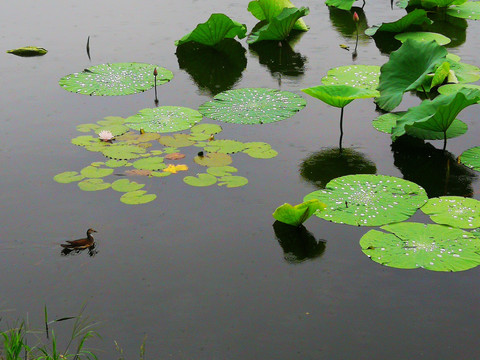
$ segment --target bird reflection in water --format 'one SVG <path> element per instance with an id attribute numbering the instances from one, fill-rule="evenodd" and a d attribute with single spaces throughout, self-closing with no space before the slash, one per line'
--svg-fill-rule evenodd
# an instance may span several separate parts
<path id="1" fill-rule="evenodd" d="M 87 237 L 82 239 L 74 240 L 67 240 L 66 243 L 60 245 L 64 248 L 61 250 L 61 255 L 65 256 L 70 255 L 76 255 L 86 250 L 88 251 L 88 255 L 92 257 L 98 253 L 98 249 L 97 251 L 95 241 L 92 235 L 93 232 L 98 232 L 91 228 L 87 230 Z"/>

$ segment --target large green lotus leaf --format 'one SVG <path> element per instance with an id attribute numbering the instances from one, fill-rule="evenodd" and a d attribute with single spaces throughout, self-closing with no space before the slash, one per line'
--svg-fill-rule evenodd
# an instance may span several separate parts
<path id="1" fill-rule="evenodd" d="M 209 173 L 209 174 L 217 177 L 221 177 L 229 175 L 238 171 L 239 170 L 234 167 L 230 166 L 223 166 L 219 167 L 210 167 L 207 169 L 207 173 Z"/>
<path id="2" fill-rule="evenodd" d="M 480 20 L 480 1 L 469 1 L 459 5 L 449 7 L 446 11 L 447 14 L 454 17 L 468 19 L 476 20 Z"/>
<path id="3" fill-rule="evenodd" d="M 403 43 L 408 39 L 417 41 L 421 42 L 425 42 L 436 41 L 440 45 L 445 45 L 450 43 L 451 39 L 441 34 L 430 32 L 406 32 L 408 33 L 403 33 L 395 35 L 395 39 Z"/>
<path id="4" fill-rule="evenodd" d="M 87 166 L 81 170 L 81 174 L 85 177 L 90 178 L 99 178 L 111 175 L 114 171 L 113 169 L 109 168 L 100 168 L 93 166 Z"/>
<path id="5" fill-rule="evenodd" d="M 168 106 L 161 106 L 163 107 L 151 108 L 147 108 L 139 111 L 139 113 L 126 119 L 126 125 L 131 128 L 139 131 L 142 129 L 146 132 L 156 132 L 160 133 L 181 131 L 191 128 L 193 125 L 202 120 L 202 114 L 195 110 L 186 107 Z"/>
<path id="6" fill-rule="evenodd" d="M 460 229 L 446 227 L 442 225 L 407 222 L 383 226 L 380 229 L 387 231 L 370 230 L 359 240 L 362 251 L 374 261 L 386 266 L 405 269 L 422 268 L 435 271 L 461 271 L 470 269 L 480 264 L 480 241 L 468 232 Z"/>
<path id="7" fill-rule="evenodd" d="M 414 90 L 423 83 L 427 75 L 432 72 L 437 65 L 444 61 L 448 52 L 434 41 L 426 43 L 423 43 L 411 40 L 407 40 L 399 49 L 390 55 L 390 60 L 381 67 L 380 81 L 378 89 L 381 97 L 377 97 L 376 101 L 379 107 L 387 111 L 391 111 L 401 103 L 403 97 L 403 93 L 410 90 Z"/>
<path id="8" fill-rule="evenodd" d="M 327 210 L 315 214 L 319 217 L 332 222 L 361 226 L 377 226 L 406 220 L 416 212 L 427 200 L 427 195 L 424 189 L 416 184 L 409 181 L 394 177 L 381 175 L 347 175 L 330 181 L 324 190 L 315 191 L 305 196 L 303 201 L 317 199 L 327 205 Z"/>
<path id="9" fill-rule="evenodd" d="M 377 90 L 372 90 L 361 88 L 354 87 L 346 85 L 322 85 L 313 87 L 310 88 L 302 89 L 302 91 L 309 95 L 318 99 L 334 107 L 343 108 L 351 102 L 356 99 L 363 98 L 371 98 L 377 96 L 378 94 Z"/>
<path id="10" fill-rule="evenodd" d="M 374 36 L 378 32 L 389 32 L 400 33 L 405 31 L 409 27 L 413 25 L 432 24 L 432 21 L 428 18 L 426 10 L 421 9 L 416 9 L 414 10 L 398 20 L 394 22 L 388 23 L 383 23 L 380 25 L 375 25 L 365 30 L 365 34 L 369 36 Z"/>
<path id="11" fill-rule="evenodd" d="M 242 124 L 257 124 L 270 123 L 283 120 L 292 116 L 306 105 L 306 101 L 302 97 L 290 92 L 264 88 L 245 88 L 241 89 L 229 90 L 216 95 L 213 100 L 202 104 L 199 108 L 200 113 L 207 117 L 220 121 Z"/>
<path id="12" fill-rule="evenodd" d="M 326 0 L 326 5 L 329 6 L 335 7 L 342 10 L 350 10 L 355 0 Z"/>
<path id="13" fill-rule="evenodd" d="M 449 61 L 451 70 L 455 73 L 456 80 L 460 83 L 468 83 L 475 82 L 480 79 L 480 69 L 476 66 L 469 64 L 447 59 Z"/>
<path id="14" fill-rule="evenodd" d="M 239 152 L 245 149 L 245 144 L 241 142 L 233 140 L 213 140 L 208 143 L 204 148 L 205 151 L 213 153 L 219 153 L 230 154 L 234 153 Z"/>
<path id="15" fill-rule="evenodd" d="M 85 178 L 85 176 L 78 173 L 79 172 L 73 171 L 68 171 L 55 175 L 53 179 L 57 182 L 60 183 L 69 183 L 79 181 Z"/>
<path id="16" fill-rule="evenodd" d="M 447 95 L 456 93 L 463 88 L 474 89 L 480 90 L 480 86 L 479 85 L 469 84 L 449 84 L 441 86 L 437 89 L 440 94 Z"/>
<path id="17" fill-rule="evenodd" d="M 132 181 L 128 179 L 121 179 L 114 181 L 111 185 L 112 189 L 119 192 L 129 192 L 136 191 L 141 189 L 146 185 L 144 184 L 140 184 L 136 182 Z"/>
<path id="18" fill-rule="evenodd" d="M 127 126 L 120 124 L 111 124 L 113 125 L 108 125 L 96 128 L 94 132 L 98 135 L 101 131 L 110 131 L 114 137 L 127 133 L 126 132 L 130 130 Z"/>
<path id="19" fill-rule="evenodd" d="M 257 42 L 268 40 L 276 40 L 281 41 L 287 39 L 297 20 L 304 16 L 308 15 L 310 9 L 303 7 L 299 8 L 284 8 L 280 14 L 272 19 L 270 22 L 256 31 L 251 33 L 247 41 L 248 44 L 253 44 Z"/>
<path id="20" fill-rule="evenodd" d="M 219 167 L 226 166 L 232 163 L 233 160 L 231 156 L 227 154 L 221 153 L 208 153 L 201 155 L 203 156 L 198 155 L 194 158 L 194 162 L 202 166 L 213 167 Z"/>
<path id="21" fill-rule="evenodd" d="M 134 159 L 139 157 L 146 152 L 146 149 L 135 145 L 119 144 L 120 145 L 105 147 L 102 151 L 103 155 L 109 158 L 119 160 L 127 160 Z"/>
<path id="22" fill-rule="evenodd" d="M 243 152 L 254 158 L 265 159 L 276 157 L 278 154 L 278 152 L 271 148 L 270 144 L 269 144 L 262 142 L 251 142 L 243 144 L 245 145 Z"/>
<path id="23" fill-rule="evenodd" d="M 321 79 L 323 85 L 344 85 L 371 90 L 376 90 L 379 84 L 380 66 L 372 65 L 350 65 L 346 66 L 342 66 L 335 68 L 329 70 L 326 76 Z M 376 96 L 380 94 L 378 92 Z"/>
<path id="24" fill-rule="evenodd" d="M 46 49 L 39 47 L 31 46 L 27 46 L 25 47 L 24 47 L 8 50 L 5 52 L 10 53 L 19 56 L 25 57 L 40 56 L 44 55 L 48 52 Z"/>
<path id="25" fill-rule="evenodd" d="M 68 75 L 60 79 L 59 83 L 61 87 L 68 91 L 76 93 L 88 95 L 107 96 L 128 95 L 142 92 L 150 89 L 154 87 L 155 81 L 153 73 L 156 68 L 158 73 L 156 83 L 160 85 L 170 81 L 173 77 L 173 73 L 170 71 L 157 65 L 141 63 L 113 63 L 93 66 L 81 72 Z"/>
<path id="26" fill-rule="evenodd" d="M 147 194 L 147 191 L 141 190 L 137 190 L 135 191 L 127 192 L 120 197 L 120 201 L 126 204 L 131 205 L 136 205 L 148 203 L 156 199 L 157 196 L 154 194 Z"/>
<path id="27" fill-rule="evenodd" d="M 473 89 L 463 89 L 455 94 L 437 96 L 434 100 L 425 100 L 418 106 L 410 108 L 397 122 L 395 127 L 392 131 L 392 139 L 394 140 L 405 133 L 413 126 L 427 130 L 445 133 L 460 112 L 465 108 L 480 101 L 480 91 Z"/>
<path id="28" fill-rule="evenodd" d="M 165 158 L 161 157 L 151 156 L 153 157 L 149 157 L 137 160 L 133 163 L 133 167 L 137 169 L 144 170 L 153 170 L 151 171 L 160 170 L 166 168 L 166 165 L 164 163 L 164 159 Z"/>
<path id="29" fill-rule="evenodd" d="M 187 147 L 192 146 L 196 142 L 191 139 L 189 135 L 185 134 L 176 134 L 172 136 L 162 136 L 157 140 L 163 145 L 169 147 L 177 148 L 182 147 Z"/>
<path id="30" fill-rule="evenodd" d="M 188 42 L 192 41 L 209 46 L 213 46 L 215 45 L 224 39 L 238 37 L 240 40 L 246 36 L 247 29 L 245 25 L 234 21 L 224 14 L 218 13 L 216 14 L 212 14 L 206 22 L 198 25 L 193 31 L 183 37 L 179 40 L 175 41 L 175 45 L 178 46 Z"/>
<path id="31" fill-rule="evenodd" d="M 234 176 L 228 175 L 230 176 L 224 176 L 218 179 L 218 181 L 217 185 L 222 186 L 226 185 L 225 186 L 229 188 L 240 187 L 245 185 L 248 183 L 248 179 L 244 177 L 240 176 Z"/>
<path id="32" fill-rule="evenodd" d="M 289 203 L 285 203 L 277 208 L 272 215 L 275 219 L 286 224 L 298 227 L 301 225 L 316 212 L 324 210 L 327 206 L 323 203 L 316 199 L 311 199 L 313 200 L 306 201 L 300 204 L 293 206 Z"/>
<path id="33" fill-rule="evenodd" d="M 88 124 L 81 124 L 76 126 L 77 131 L 86 133 L 96 129 L 100 127 L 98 124 L 86 123 Z"/>
<path id="34" fill-rule="evenodd" d="M 398 1 L 397 1 L 396 5 L 401 8 L 405 8 L 409 6 L 412 7 L 421 7 L 429 9 L 431 8 L 438 7 L 442 8 L 447 7 L 451 5 L 461 4 L 467 1 L 468 0 L 400 0 Z"/>
<path id="35" fill-rule="evenodd" d="M 284 8 L 294 8 L 295 6 L 288 0 L 252 0 L 248 5 L 248 11 L 259 20 L 262 21 L 264 20 L 269 23 L 282 12 Z M 302 19 L 298 19 L 295 24 L 294 27 L 295 30 L 306 31 L 309 29 Z"/>
<path id="36" fill-rule="evenodd" d="M 196 177 L 192 176 L 188 176 L 183 179 L 184 182 L 189 185 L 199 187 L 203 187 L 210 186 L 216 183 L 218 179 L 214 176 L 209 174 L 201 173 L 196 175 L 198 176 Z"/>
<path id="37" fill-rule="evenodd" d="M 474 199 L 456 196 L 443 196 L 436 198 L 432 198 L 420 209 L 426 214 L 430 216 L 433 221 L 439 224 L 447 225 L 459 228 L 473 229 L 479 227 L 480 227 L 480 201 Z"/>
<path id="38" fill-rule="evenodd" d="M 479 171 L 480 171 L 480 146 L 478 146 L 467 150 L 462 153 L 459 157 L 459 161 L 464 165 L 474 170 Z"/>
<path id="39" fill-rule="evenodd" d="M 87 179 L 82 181 L 78 183 L 78 186 L 81 190 L 86 191 L 98 191 L 108 189 L 111 185 L 110 183 L 106 183 L 102 180 L 104 179 L 96 178 L 92 178 L 94 179 Z"/>
<path id="40" fill-rule="evenodd" d="M 391 134 L 393 129 L 396 125 L 398 119 L 400 119 L 405 112 L 401 112 L 397 113 L 388 113 L 380 116 L 372 121 L 372 126 L 380 132 Z M 429 130 L 417 127 L 416 128 L 415 124 L 407 129 L 407 134 L 414 137 L 426 140 L 441 140 L 445 138 L 445 134 L 442 132 Z M 462 121 L 458 119 L 455 119 L 447 130 L 446 135 L 447 139 L 460 136 L 466 133 L 469 127 Z"/>
<path id="41" fill-rule="evenodd" d="M 101 120 L 96 123 L 102 126 L 104 126 L 118 124 L 123 124 L 125 121 L 125 119 L 121 117 L 117 116 L 108 116 Z"/>

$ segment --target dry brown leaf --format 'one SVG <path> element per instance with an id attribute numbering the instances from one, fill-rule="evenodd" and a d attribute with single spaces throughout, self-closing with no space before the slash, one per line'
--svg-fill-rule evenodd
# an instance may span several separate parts
<path id="1" fill-rule="evenodd" d="M 175 153 L 171 153 L 165 156 L 166 159 L 172 160 L 176 160 L 185 158 L 186 155 L 181 153 L 177 153 L 179 152 Z"/>
<path id="2" fill-rule="evenodd" d="M 152 171 L 151 170 L 131 169 L 133 170 L 126 170 L 125 173 L 127 175 L 131 175 L 146 176 L 150 176 L 152 175 Z"/>

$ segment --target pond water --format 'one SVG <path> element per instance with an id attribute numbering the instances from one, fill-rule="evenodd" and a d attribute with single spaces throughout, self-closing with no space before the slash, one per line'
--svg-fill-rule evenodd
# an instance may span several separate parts
<path id="1" fill-rule="evenodd" d="M 343 147 L 359 153 L 355 159 L 332 160 L 326 157 L 338 148 L 340 111 L 303 94 L 308 105 L 289 120 L 254 127 L 222 123 L 222 138 L 269 143 L 280 155 L 268 161 L 237 155 L 233 164 L 250 181 L 247 186 L 231 189 L 217 186 L 197 189 L 181 182 L 183 175 L 147 181 L 147 189 L 159 197 L 153 202 L 138 206 L 123 205 L 114 191 L 81 192 L 75 184 L 58 184 L 51 179 L 60 172 L 80 169 L 94 161 L 103 161 L 101 154 L 88 152 L 69 143 L 79 124 L 95 122 L 107 116 L 129 117 L 144 108 L 154 107 L 153 91 L 122 97 L 90 97 L 69 93 L 58 86 L 59 78 L 95 64 L 132 61 L 159 64 L 175 73 L 172 81 L 158 88 L 159 104 L 197 108 L 221 88 L 268 87 L 302 94 L 300 89 L 317 85 L 331 67 L 353 64 L 383 65 L 393 45 L 361 36 L 356 61 L 339 44 L 355 45 L 354 27 L 350 13 L 330 10 L 319 0 L 295 4 L 311 8 L 305 21 L 312 29 L 298 38 L 292 48 L 248 47 L 244 39 L 240 41 L 246 52 L 246 69 L 226 72 L 216 88 L 200 80 L 202 74 L 186 70 L 173 43 L 215 12 L 224 13 L 252 29 L 257 20 L 246 10 L 248 1 L 124 1 L 40 2 L 24 0 L 3 3 L 0 17 L 2 50 L 28 45 L 42 46 L 50 51 L 44 57 L 22 58 L 1 52 L 0 187 L 0 310 L 2 319 L 29 318 L 32 327 L 41 328 L 45 304 L 51 318 L 75 315 L 86 302 L 85 314 L 100 323 L 99 332 L 104 339 L 92 342 L 100 358 L 117 358 L 114 340 L 123 348 L 127 358 L 136 358 L 145 334 L 147 357 L 163 359 L 359 359 L 382 358 L 399 359 L 478 358 L 479 268 L 459 273 L 440 273 L 423 270 L 401 270 L 380 266 L 363 254 L 357 241 L 370 229 L 330 223 L 314 217 L 305 223 L 307 244 L 294 245 L 279 227 L 273 227 L 272 210 L 285 202 L 295 204 L 334 177 L 350 173 L 352 168 L 376 166 L 376 173 L 408 179 L 423 185 L 431 197 L 448 194 L 480 198 L 477 175 L 454 165 L 456 156 L 479 143 L 478 108 L 469 106 L 460 116 L 470 126 L 467 134 L 448 141 L 451 168 L 448 176 L 446 158 L 431 148 L 442 149 L 443 141 L 433 141 L 425 147 L 392 148 L 390 137 L 373 129 L 370 123 L 378 114 L 371 99 L 353 101 L 345 110 Z M 467 29 L 440 23 L 438 30 L 455 39 L 447 50 L 461 56 L 463 61 L 478 66 L 480 22 L 469 21 Z M 368 1 L 361 15 L 362 27 L 400 18 L 405 11 L 390 7 L 390 1 Z M 97 255 L 61 256 L 60 242 L 81 237 L 90 226 L 96 229 Z M 418 98 L 406 94 L 401 109 L 419 103 Z M 429 222 L 427 217 L 418 213 L 411 220 Z M 90 35 L 91 62 L 84 48 Z M 192 160 L 186 164 L 197 170 Z"/>

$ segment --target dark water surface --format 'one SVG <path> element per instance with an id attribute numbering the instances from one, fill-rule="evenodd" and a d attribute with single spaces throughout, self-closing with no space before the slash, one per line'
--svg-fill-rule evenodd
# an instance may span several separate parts
<path id="1" fill-rule="evenodd" d="M 45 303 L 52 318 L 74 315 L 86 301 L 86 315 L 101 322 L 102 341 L 96 342 L 100 358 L 115 359 L 114 339 L 120 344 L 129 359 L 135 358 L 145 333 L 147 357 L 159 359 L 468 359 L 480 358 L 478 320 L 480 313 L 480 268 L 458 273 L 439 273 L 422 270 L 401 270 L 379 266 L 361 252 L 358 240 L 370 229 L 336 225 L 314 218 L 307 221 L 303 247 L 295 246 L 280 226 L 273 227 L 272 211 L 283 202 L 300 203 L 303 196 L 336 177 L 350 172 L 351 167 L 409 179 L 425 187 L 430 196 L 450 194 L 480 197 L 477 176 L 453 164 L 450 178 L 444 178 L 447 159 L 429 146 L 392 149 L 390 138 L 369 126 L 377 114 L 372 100 L 356 100 L 345 111 L 343 147 L 351 149 L 353 160 L 334 160 L 339 136 L 339 110 L 305 95 L 308 106 L 289 120 L 262 126 L 223 125 L 222 139 L 269 142 L 280 154 L 274 159 L 260 160 L 238 155 L 233 164 L 250 183 L 234 190 L 221 187 L 195 188 L 182 183 L 182 175 L 147 182 L 147 190 L 159 196 L 154 202 L 139 206 L 123 205 L 114 191 L 81 192 L 75 183 L 62 185 L 51 180 L 56 173 L 80 169 L 94 161 L 103 161 L 100 155 L 69 144 L 78 124 L 95 122 L 107 116 L 129 116 L 153 104 L 153 91 L 125 97 L 89 97 L 65 92 L 57 83 L 60 77 L 99 63 L 136 61 L 158 64 L 174 71 L 174 80 L 158 88 L 160 105 L 176 105 L 197 108 L 218 90 L 199 75 L 190 76 L 185 60 L 176 58 L 174 42 L 214 12 L 222 12 L 252 28 L 256 21 L 246 9 L 248 1 L 87 1 L 76 2 L 3 1 L 0 13 L 0 106 L 2 113 L 0 124 L 0 309 L 13 309 L 2 318 L 29 317 L 32 327 L 41 327 Z M 244 39 L 239 42 L 246 50 L 246 70 L 239 64 L 218 84 L 219 88 L 264 87 L 279 88 L 301 94 L 300 89 L 318 84 L 330 67 L 352 64 L 351 54 L 338 46 L 343 43 L 354 47 L 355 34 L 349 13 L 328 10 L 322 1 L 304 1 L 295 5 L 310 6 L 311 14 L 304 19 L 311 27 L 291 49 L 259 46 L 249 49 Z M 461 56 L 464 61 L 478 66 L 480 24 L 472 21 L 467 27 L 439 25 L 439 31 L 446 31 L 455 40 L 449 50 Z M 452 164 L 462 151 L 479 144 L 478 107 L 469 107 L 460 116 L 471 128 L 464 136 L 447 141 Z M 60 256 L 60 241 L 81 237 L 89 226 L 97 229 L 97 255 Z M 356 64 L 382 65 L 393 46 L 391 40 L 377 45 L 372 39 L 361 37 Z M 400 18 L 405 11 L 390 8 L 390 1 L 368 1 L 361 16 L 362 27 Z M 39 58 L 19 58 L 3 51 L 26 45 L 44 46 L 50 53 Z M 406 94 L 402 109 L 418 103 L 419 99 Z M 85 43 L 90 34 L 91 63 L 85 53 Z M 418 213 L 412 220 L 429 221 Z M 440 150 L 441 140 L 431 144 Z"/>

